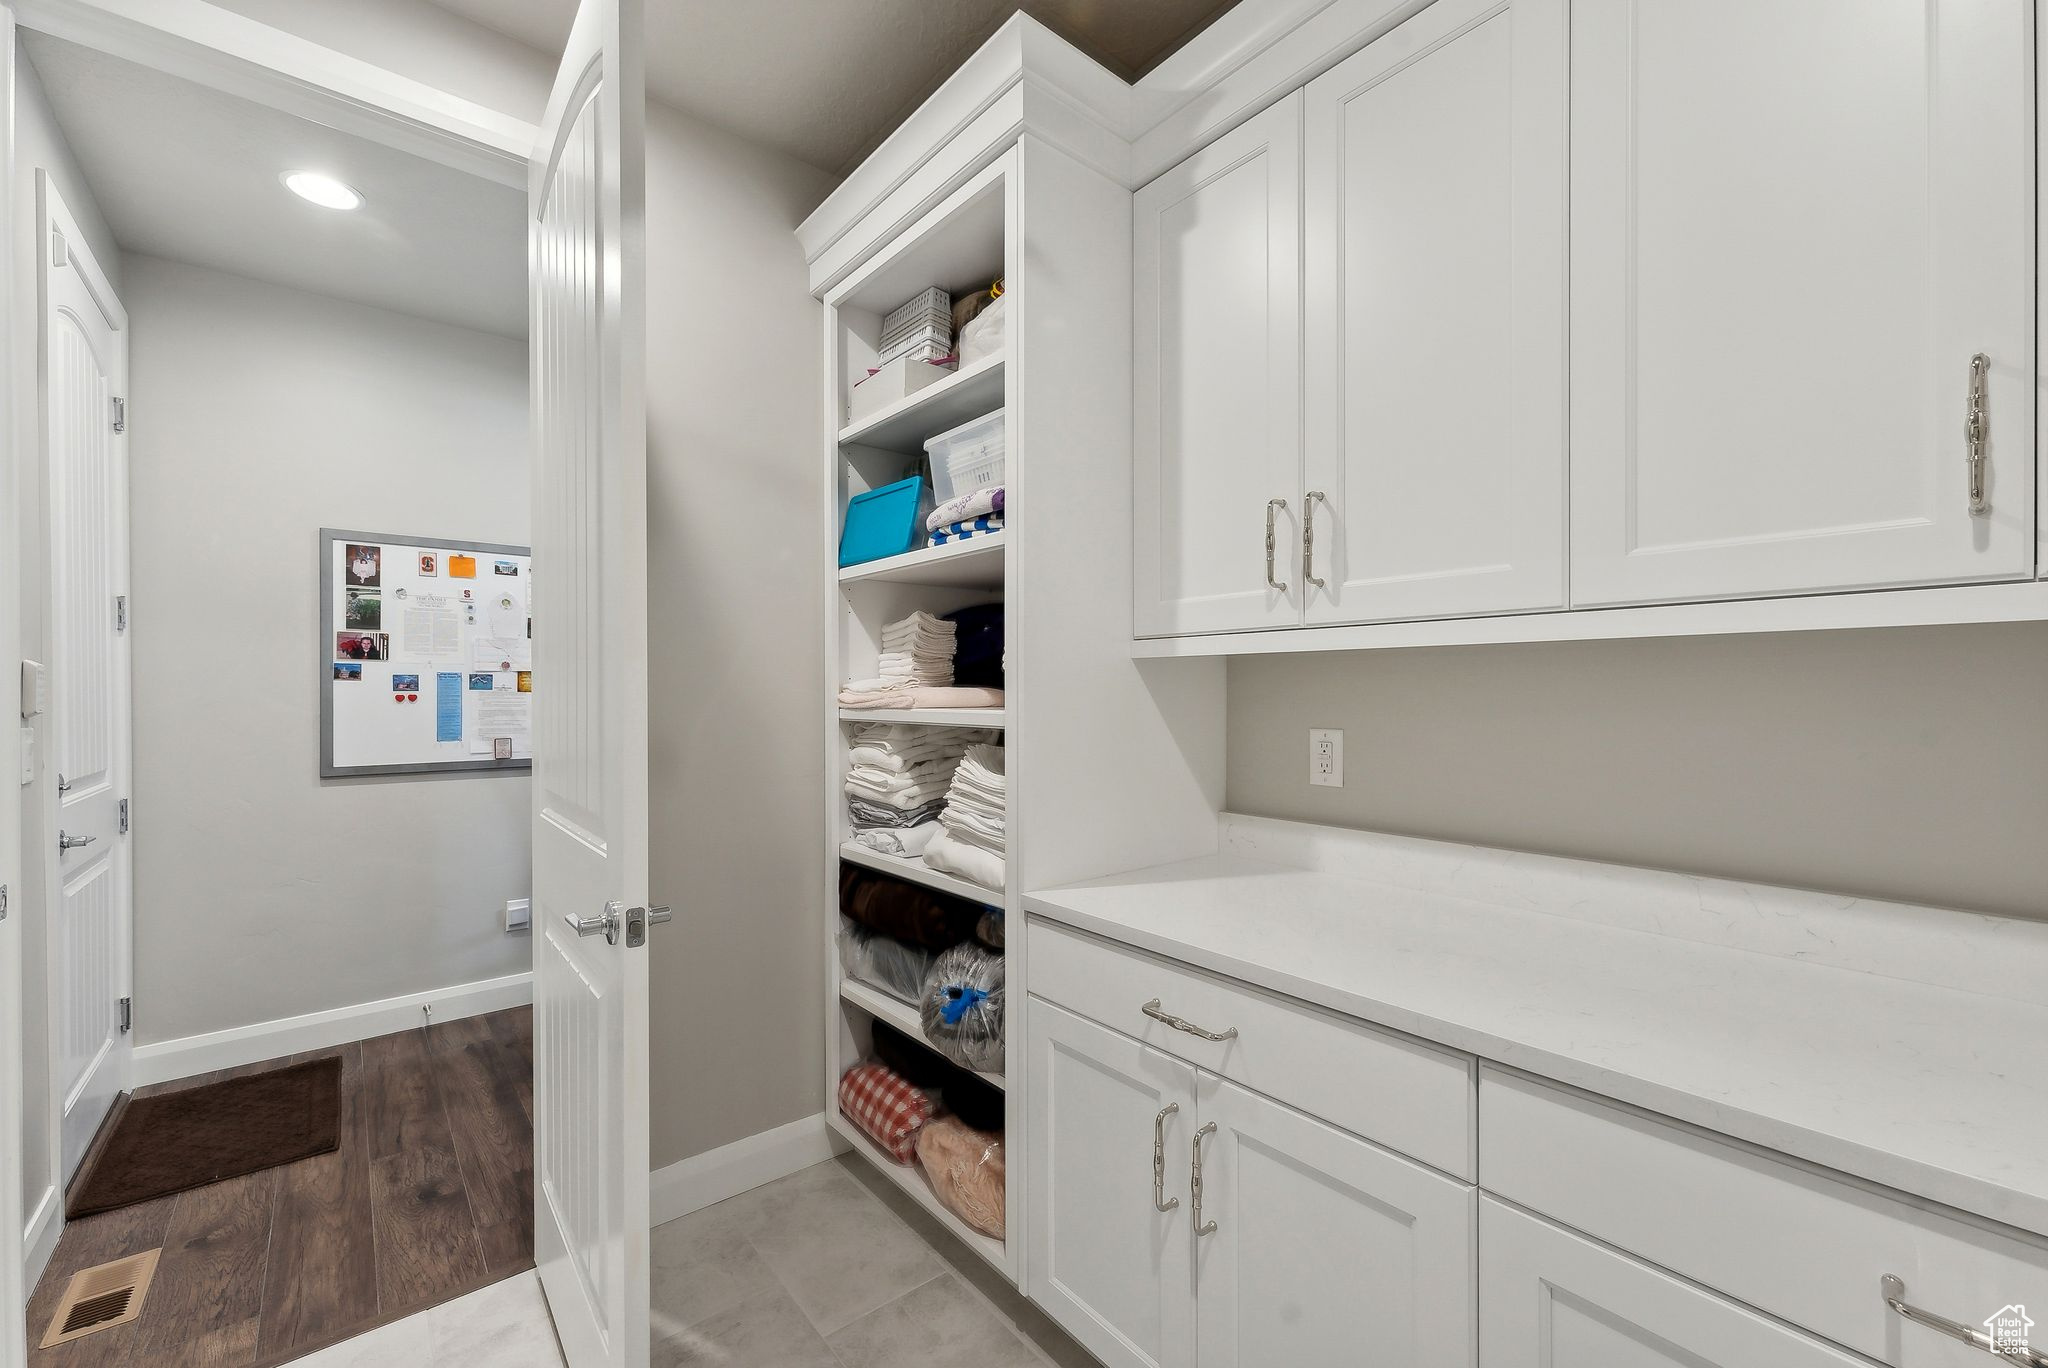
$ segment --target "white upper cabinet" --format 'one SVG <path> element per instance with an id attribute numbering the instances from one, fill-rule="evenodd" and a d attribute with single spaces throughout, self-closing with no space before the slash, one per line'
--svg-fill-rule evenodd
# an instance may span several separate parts
<path id="1" fill-rule="evenodd" d="M 2034 553 L 2033 6 L 2006 0 L 1577 0 L 1571 14 L 1571 261 L 1572 599 L 1575 606 L 1742 597 L 2031 577 Z M 1973 510 L 1965 431 L 1973 355 L 1987 356 L 1985 507 Z"/>
<path id="2" fill-rule="evenodd" d="M 1305 621 L 1315 624 L 1553 609 L 1564 606 L 1568 36 L 1565 0 L 1441 0 L 1307 87 L 1305 109 L 1305 519 Z"/>
<path id="3" fill-rule="evenodd" d="M 1138 192 L 1135 198 L 1134 628 L 1139 637 L 1297 625 L 1299 618 L 1300 307 L 1301 96 L 1298 92 L 1223 137 Z"/>

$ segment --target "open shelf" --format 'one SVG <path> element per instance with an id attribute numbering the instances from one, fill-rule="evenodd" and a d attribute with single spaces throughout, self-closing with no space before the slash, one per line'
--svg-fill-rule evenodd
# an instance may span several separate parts
<path id="1" fill-rule="evenodd" d="M 1006 533 L 998 532 L 913 551 L 840 569 L 837 576 L 842 585 L 872 583 L 940 586 L 976 589 L 1000 589 L 1004 585 Z"/>
<path id="2" fill-rule="evenodd" d="M 939 726 L 960 726 L 999 730 L 1006 726 L 1006 710 L 1001 708 L 907 709 L 861 709 L 841 708 L 838 715 L 842 722 L 881 722 Z"/>
<path id="3" fill-rule="evenodd" d="M 846 841 L 839 847 L 842 858 L 921 885 L 986 906 L 1005 907 L 1005 894 L 933 869 L 920 859 L 908 859 L 885 854 L 854 841 Z"/>
<path id="4" fill-rule="evenodd" d="M 1005 405 L 1005 357 L 1001 352 L 958 370 L 954 374 L 839 429 L 840 444 L 852 444 L 922 455 L 925 440 Z"/>
<path id="5" fill-rule="evenodd" d="M 875 1018 L 881 1019 L 913 1039 L 938 1052 L 925 1037 L 918 1009 L 872 986 L 850 978 L 841 978 L 840 997 Z M 974 1070 L 975 1076 L 1000 1089 L 1006 1089 L 1005 1075 Z"/>
<path id="6" fill-rule="evenodd" d="M 921 1166 L 899 1164 L 835 1109 L 828 1111 L 828 1122 L 835 1131 L 934 1218 L 1007 1277 L 1010 1273 L 1004 1243 L 970 1228 L 940 1202 Z"/>

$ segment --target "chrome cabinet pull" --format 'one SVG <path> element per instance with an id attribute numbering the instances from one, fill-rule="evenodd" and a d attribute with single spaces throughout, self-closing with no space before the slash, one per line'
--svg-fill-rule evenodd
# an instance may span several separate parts
<path id="1" fill-rule="evenodd" d="M 1220 1033 L 1211 1032 L 1176 1016 L 1164 1012 L 1161 1008 L 1161 999 L 1155 998 L 1141 1006 L 1141 1011 L 1144 1015 L 1178 1030 L 1209 1041 L 1220 1042 L 1235 1039 L 1238 1035 L 1238 1028 L 1229 1028 Z"/>
<path id="2" fill-rule="evenodd" d="M 1194 1136 L 1192 1153 L 1191 1192 L 1192 1201 L 1191 1220 L 1195 1236 L 1202 1237 L 1213 1233 L 1217 1228 L 1216 1221 L 1203 1222 L 1203 1198 L 1202 1141 L 1204 1137 L 1217 1131 L 1217 1123 L 1210 1122 L 1203 1125 Z"/>
<path id="3" fill-rule="evenodd" d="M 1314 574 L 1314 515 L 1316 502 L 1327 503 L 1326 495 L 1321 491 L 1308 491 L 1304 497 L 1303 522 L 1303 550 L 1304 582 L 1317 588 L 1326 588 L 1325 581 Z"/>
<path id="4" fill-rule="evenodd" d="M 1156 1211 L 1164 1213 L 1175 1209 L 1180 1205 L 1178 1197 L 1167 1199 L 1164 1192 L 1165 1170 L 1165 1154 L 1163 1128 L 1165 1120 L 1179 1111 L 1178 1104 L 1170 1103 L 1156 1114 L 1154 1126 L 1153 1164 L 1153 1198 Z"/>
<path id="5" fill-rule="evenodd" d="M 1903 1279 L 1887 1273 L 1881 1280 L 1881 1293 L 1886 1304 L 1901 1317 L 2024 1368 L 2048 1368 L 2048 1353 L 2025 1346 L 2002 1349 L 1996 1346 L 1991 1337 L 1978 1329 L 1911 1305 L 1904 1300 L 1906 1289 Z"/>
<path id="6" fill-rule="evenodd" d="M 1284 497 L 1268 500 L 1265 522 L 1265 557 L 1266 579 L 1269 588 L 1285 593 L 1289 587 L 1287 583 L 1275 579 L 1277 545 L 1276 538 L 1276 514 L 1288 506 Z"/>
<path id="7" fill-rule="evenodd" d="M 1981 352 L 1974 355 L 1970 364 L 1965 433 L 1968 470 L 1969 513 L 1983 516 L 1989 509 L 1986 487 L 1986 471 L 1988 428 L 1986 412 L 1986 389 L 1989 361 L 1987 355 Z"/>

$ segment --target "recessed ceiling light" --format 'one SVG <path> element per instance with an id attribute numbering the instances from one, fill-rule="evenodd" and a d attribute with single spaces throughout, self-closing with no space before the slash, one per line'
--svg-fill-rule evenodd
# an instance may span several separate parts
<path id="1" fill-rule="evenodd" d="M 286 173 L 281 177 L 282 183 L 294 193 L 314 204 L 335 210 L 355 210 L 363 204 L 364 198 L 357 190 L 330 176 L 312 171 L 296 171 Z"/>

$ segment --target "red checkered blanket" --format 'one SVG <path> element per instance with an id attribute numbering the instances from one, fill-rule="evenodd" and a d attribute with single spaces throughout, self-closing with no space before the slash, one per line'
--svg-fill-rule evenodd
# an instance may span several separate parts
<path id="1" fill-rule="evenodd" d="M 881 1064 L 867 1063 L 853 1067 L 843 1076 L 837 1093 L 841 1112 L 901 1164 L 912 1164 L 916 1157 L 916 1137 L 934 1113 L 930 1096 Z"/>

